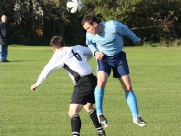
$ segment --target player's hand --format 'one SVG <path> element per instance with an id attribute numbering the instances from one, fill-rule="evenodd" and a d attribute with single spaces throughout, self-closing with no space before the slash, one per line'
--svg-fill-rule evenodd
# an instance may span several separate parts
<path id="1" fill-rule="evenodd" d="M 102 60 L 104 55 L 102 52 L 98 52 L 98 50 L 95 54 L 95 55 L 98 60 Z"/>
<path id="2" fill-rule="evenodd" d="M 35 90 L 38 86 L 35 84 L 34 83 L 31 87 L 31 90 L 34 91 L 35 91 Z"/>
<path id="3" fill-rule="evenodd" d="M 143 39 L 139 39 L 139 40 L 136 44 L 136 45 L 143 46 L 144 44 L 144 42 L 146 38 L 144 37 Z"/>

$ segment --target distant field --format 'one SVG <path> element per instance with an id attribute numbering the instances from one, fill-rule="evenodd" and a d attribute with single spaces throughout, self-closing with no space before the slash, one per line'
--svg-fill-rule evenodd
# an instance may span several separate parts
<path id="1" fill-rule="evenodd" d="M 70 136 L 71 134 L 70 120 L 68 116 L 68 110 L 70 97 L 73 89 L 73 85 L 71 80 L 66 74 L 63 69 L 59 69 L 50 75 L 43 85 L 38 88 L 35 92 L 30 91 L 30 86 L 35 83 L 40 73 L 44 66 L 49 60 L 53 53 L 50 47 L 10 46 L 9 49 L 9 63 L 0 63 L 0 136 Z M 123 50 L 127 52 L 127 57 L 130 68 L 133 88 L 137 96 L 140 114 L 147 123 L 147 127 L 141 128 L 133 124 L 130 111 L 126 103 L 123 90 L 117 79 L 110 77 L 106 88 L 104 106 L 104 112 L 109 122 L 109 126 L 105 129 L 107 136 L 177 136 L 181 135 L 181 48 L 161 48 L 139 47 L 127 47 Z M 85 111 L 80 112 L 82 123 L 81 136 L 96 136 L 96 131 L 89 117 Z M 89 63 L 96 72 L 96 66 L 95 57 Z"/>

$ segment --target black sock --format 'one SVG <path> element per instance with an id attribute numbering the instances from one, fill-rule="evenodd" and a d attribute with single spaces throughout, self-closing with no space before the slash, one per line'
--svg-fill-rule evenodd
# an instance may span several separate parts
<path id="1" fill-rule="evenodd" d="M 80 134 L 81 124 L 81 120 L 79 115 L 77 114 L 76 114 L 72 116 L 71 119 L 71 126 L 72 132 L 72 136 L 79 136 Z"/>
<path id="2" fill-rule="evenodd" d="M 103 130 L 103 128 L 101 124 L 99 123 L 98 118 L 96 113 L 96 109 L 94 109 L 90 112 L 89 113 L 90 117 L 94 125 L 98 132 L 102 132 Z"/>

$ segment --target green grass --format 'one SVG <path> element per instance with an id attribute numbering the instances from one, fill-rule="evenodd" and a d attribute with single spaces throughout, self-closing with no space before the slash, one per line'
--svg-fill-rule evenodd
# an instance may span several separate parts
<path id="1" fill-rule="evenodd" d="M 38 88 L 35 92 L 30 91 L 30 86 L 35 83 L 40 73 L 44 66 L 49 60 L 53 53 L 50 47 L 9 46 L 9 63 L 0 63 L 0 136 L 71 136 L 70 121 L 68 114 L 69 102 L 73 87 L 72 81 L 66 74 L 63 69 L 59 69 L 50 75 L 43 85 Z M 108 136 L 177 136 L 181 135 L 181 54 L 181 48 L 161 48 L 139 47 L 127 47 L 123 49 L 127 52 L 127 57 L 130 69 L 133 88 L 137 96 L 140 114 L 147 123 L 147 126 L 143 128 L 133 125 L 130 111 L 126 103 L 123 90 L 117 79 L 110 77 L 106 87 L 104 106 L 104 112 L 109 122 L 109 126 L 105 129 Z M 86 112 L 82 110 L 81 115 L 82 123 L 81 136 L 96 136 L 96 131 Z M 95 72 L 96 70 L 96 63 L 94 57 L 90 62 Z"/>

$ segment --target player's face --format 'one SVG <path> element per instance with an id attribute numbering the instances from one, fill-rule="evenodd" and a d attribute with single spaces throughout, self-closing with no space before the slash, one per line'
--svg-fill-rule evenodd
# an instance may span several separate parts
<path id="1" fill-rule="evenodd" d="M 96 30 L 97 25 L 98 24 L 94 22 L 93 25 L 91 25 L 87 22 L 85 22 L 83 26 L 85 30 L 89 33 L 94 34 L 92 35 L 96 35 L 97 31 L 96 32 L 97 28 Z"/>

